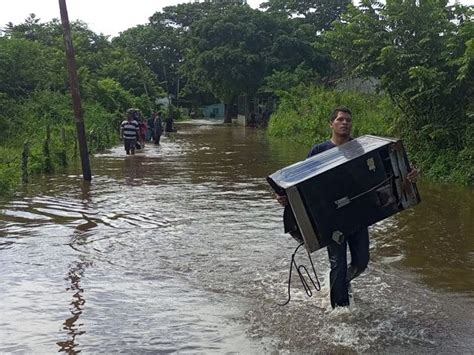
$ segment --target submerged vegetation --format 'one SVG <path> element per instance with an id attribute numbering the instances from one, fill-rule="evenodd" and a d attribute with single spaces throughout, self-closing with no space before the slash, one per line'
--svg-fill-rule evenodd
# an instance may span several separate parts
<path id="1" fill-rule="evenodd" d="M 113 39 L 94 33 L 82 22 L 72 23 L 72 29 L 89 149 L 93 153 L 116 143 L 118 126 L 126 108 L 136 107 L 146 114 L 157 107 L 155 99 L 167 97 L 194 110 L 203 104 L 221 101 L 229 107 L 242 95 L 251 97 L 263 92 L 271 92 L 279 97 L 279 106 L 270 119 L 268 134 L 309 144 L 326 139 L 328 135 L 327 118 L 334 106 L 344 104 L 354 111 L 355 135 L 374 134 L 403 137 L 411 156 L 428 176 L 434 179 L 469 184 L 474 183 L 474 102 L 473 98 L 474 32 L 471 7 L 431 0 L 425 1 L 387 0 L 385 4 L 369 0 L 364 0 L 356 7 L 348 0 L 329 2 L 268 0 L 257 11 L 244 4 L 190 3 L 167 7 L 151 15 L 149 23 L 128 29 Z M 43 24 L 33 14 L 21 24 L 7 24 L 0 33 L 0 166 L 0 194 L 14 191 L 22 180 L 22 153 L 26 141 L 29 152 L 27 174 L 49 173 L 73 162 L 77 154 L 74 122 L 67 80 L 61 27 L 57 19 Z M 369 93 L 337 89 L 339 82 L 372 79 L 376 84 Z M 227 110 L 226 121 L 230 122 L 231 112 Z"/>

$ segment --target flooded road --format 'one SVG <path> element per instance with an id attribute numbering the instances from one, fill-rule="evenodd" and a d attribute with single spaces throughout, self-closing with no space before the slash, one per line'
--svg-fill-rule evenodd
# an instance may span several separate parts
<path id="1" fill-rule="evenodd" d="M 264 179 L 268 174 L 306 156 L 308 148 L 268 141 L 263 131 L 195 122 L 180 125 L 178 134 L 162 138 L 162 146 L 148 145 L 143 153 L 126 157 L 120 146 L 92 160 L 93 182 L 84 183 L 78 170 L 45 178 L 38 178 L 14 199 L 0 200 L 0 352 L 53 353 L 59 351 L 93 353 L 271 353 L 361 352 L 470 353 L 474 351 L 474 224 L 473 220 L 474 194 L 472 189 L 421 183 L 422 204 L 371 227 L 371 261 L 368 271 L 354 282 L 355 306 L 348 312 L 331 311 L 328 294 L 328 263 L 325 249 L 312 254 L 323 289 L 308 299 L 295 276 L 292 286 L 292 302 L 283 308 L 277 304 L 286 301 L 290 255 L 298 244 L 282 232 L 281 209 L 274 200 Z M 308 264 L 303 251 L 297 261 Z"/>

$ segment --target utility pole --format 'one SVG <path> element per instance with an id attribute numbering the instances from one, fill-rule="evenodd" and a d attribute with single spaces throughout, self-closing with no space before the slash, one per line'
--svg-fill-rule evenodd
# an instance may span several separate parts
<path id="1" fill-rule="evenodd" d="M 76 66 L 70 26 L 66 4 L 66 0 L 59 0 L 59 4 L 65 45 L 67 63 L 67 67 L 74 112 L 81 162 L 83 174 L 83 180 L 90 181 L 92 180 L 89 160 L 83 115 Z"/>

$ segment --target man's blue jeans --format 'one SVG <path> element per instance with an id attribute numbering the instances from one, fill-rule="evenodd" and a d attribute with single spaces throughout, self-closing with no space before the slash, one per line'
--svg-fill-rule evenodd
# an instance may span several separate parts
<path id="1" fill-rule="evenodd" d="M 340 244 L 332 240 L 327 247 L 330 264 L 330 294 L 331 304 L 333 308 L 340 306 L 349 306 L 348 287 L 350 281 L 362 273 L 367 267 L 369 260 L 369 237 L 367 228 L 364 228 L 346 237 Z M 348 243 L 351 255 L 351 263 L 349 268 L 347 264 L 347 245 Z"/>

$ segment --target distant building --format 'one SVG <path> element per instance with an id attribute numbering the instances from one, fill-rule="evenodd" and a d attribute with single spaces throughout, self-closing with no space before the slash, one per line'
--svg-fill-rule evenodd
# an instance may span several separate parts
<path id="1" fill-rule="evenodd" d="M 213 104 L 200 107 L 200 110 L 202 113 L 203 118 L 212 119 L 223 119 L 225 115 L 225 105 L 222 103 L 215 103 L 217 104 Z"/>

